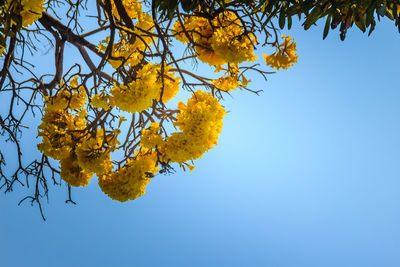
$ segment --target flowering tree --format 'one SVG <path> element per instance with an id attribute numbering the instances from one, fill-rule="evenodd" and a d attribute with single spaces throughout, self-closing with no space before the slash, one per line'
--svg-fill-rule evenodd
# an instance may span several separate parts
<path id="1" fill-rule="evenodd" d="M 226 113 L 222 103 L 224 96 L 239 88 L 256 93 L 260 92 L 249 88 L 248 73 L 253 72 L 263 78 L 270 73 L 267 66 L 277 70 L 290 68 L 297 61 L 296 46 L 290 36 L 281 36 L 275 22 L 282 28 L 291 27 L 293 15 L 304 16 L 304 27 L 308 28 L 321 18 L 326 17 L 325 37 L 329 28 L 339 25 L 342 39 L 354 22 L 363 32 L 369 27 L 373 31 L 376 17 L 386 16 L 398 22 L 399 7 L 395 1 L 311 1 L 307 0 L 275 1 L 181 1 L 98 0 L 93 2 L 82 0 L 0 0 L 0 61 L 2 65 L 0 72 L 0 96 L 3 104 L 8 106 L 6 113 L 0 113 L 0 132 L 5 140 L 12 141 L 17 152 L 16 159 L 7 158 L 7 153 L 0 150 L 0 187 L 6 192 L 12 191 L 16 184 L 34 184 L 34 193 L 23 199 L 37 204 L 42 212 L 40 199 L 48 194 L 48 183 L 60 184 L 64 181 L 68 186 L 69 198 L 66 202 L 71 202 L 71 187 L 86 186 L 96 174 L 101 190 L 111 198 L 122 202 L 135 199 L 144 194 L 146 186 L 156 174 L 170 172 L 173 168 L 194 169 L 193 162 L 216 145 Z M 41 123 L 37 131 L 40 141 L 37 147 L 41 153 L 41 157 L 25 163 L 20 143 L 24 135 L 25 120 L 29 113 L 40 114 Z M 29 61 L 35 54 L 36 48 L 50 44 L 54 54 L 53 73 L 39 74 Z M 209 66 L 219 77 L 205 77 L 194 72 L 187 61 Z M 267 67 L 255 64 L 255 50 L 266 45 L 276 48 L 273 54 L 263 54 Z M 169 101 L 175 97 L 180 89 L 192 93 L 186 103 L 180 101 L 177 107 L 167 107 Z M 77 61 L 72 66 L 65 63 L 65 47 L 68 43 L 75 47 Z M 13 171 L 5 168 L 10 160 L 18 163 Z M 185 53 L 179 52 L 173 46 L 185 46 Z"/>

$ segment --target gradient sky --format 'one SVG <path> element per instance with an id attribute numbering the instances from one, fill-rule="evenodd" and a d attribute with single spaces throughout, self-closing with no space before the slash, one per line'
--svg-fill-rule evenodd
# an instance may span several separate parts
<path id="1" fill-rule="evenodd" d="M 288 33 L 297 41 L 299 63 L 290 70 L 271 75 L 266 83 L 259 78 L 253 77 L 252 88 L 265 90 L 260 96 L 237 90 L 224 103 L 230 113 L 225 119 L 218 146 L 196 161 L 197 168 L 190 174 L 177 169 L 176 175 L 159 175 L 151 181 L 144 196 L 134 201 L 119 203 L 108 198 L 99 190 L 96 178 L 86 188 L 73 190 L 73 198 L 79 205 L 65 204 L 66 188 L 51 187 L 49 203 L 43 203 L 47 222 L 41 220 L 37 207 L 32 207 L 27 203 L 17 208 L 17 203 L 26 192 L 18 186 L 12 194 L 0 195 L 0 267 L 54 266 L 281 266 L 399 267 L 400 263 L 400 88 L 398 81 L 400 56 L 400 35 L 392 24 L 384 22 L 378 24 L 375 32 L 369 38 L 356 29 L 351 29 L 345 42 L 339 40 L 338 31 L 331 32 L 326 40 L 322 41 L 322 27 L 316 27 L 306 32 L 297 26 Z M 29 153 L 35 153 L 35 132 L 25 144 Z"/>

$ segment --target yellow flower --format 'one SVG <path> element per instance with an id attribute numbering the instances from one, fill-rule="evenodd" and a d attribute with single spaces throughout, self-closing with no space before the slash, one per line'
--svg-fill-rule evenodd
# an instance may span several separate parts
<path id="1" fill-rule="evenodd" d="M 211 38 L 213 34 L 213 28 L 211 23 L 208 19 L 201 17 L 192 16 L 185 18 L 182 28 L 180 21 L 176 21 L 173 28 L 172 32 L 175 34 L 175 38 L 183 43 L 187 43 L 191 41 L 195 43 L 195 48 L 198 59 L 210 65 L 222 65 L 226 63 L 226 61 L 218 56 L 214 51 L 211 46 Z"/>
<path id="2" fill-rule="evenodd" d="M 24 27 L 30 25 L 41 17 L 42 15 L 44 0 L 21 0 L 22 10 L 20 14 L 21 14 L 22 18 L 22 24 Z"/>
<path id="3" fill-rule="evenodd" d="M 162 102 L 165 103 L 172 99 L 174 97 L 175 97 L 179 90 L 180 82 L 180 77 L 174 77 L 175 72 L 169 73 L 172 68 L 172 67 L 167 65 L 165 66 L 164 67 L 164 87 L 162 93 Z M 159 72 L 161 72 L 161 66 L 159 66 Z M 161 78 L 158 79 L 161 80 Z M 158 100 L 160 99 L 155 99 Z"/>
<path id="4" fill-rule="evenodd" d="M 200 39 L 204 37 L 211 37 L 213 30 L 209 20 L 205 18 L 196 16 L 189 16 L 184 19 L 183 24 L 183 28 L 180 21 L 178 19 L 175 23 L 172 30 L 175 38 L 183 43 L 187 43 L 190 41 L 187 36 L 194 41 L 198 41 Z"/>
<path id="5" fill-rule="evenodd" d="M 256 58 L 253 51 L 253 45 L 257 43 L 255 35 L 251 33 L 245 34 L 240 21 L 237 17 L 235 13 L 227 11 L 221 14 L 213 20 L 213 24 L 217 26 L 210 41 L 212 48 L 218 56 L 227 62 L 237 64 L 245 61 L 249 62 L 253 62 Z"/>
<path id="6" fill-rule="evenodd" d="M 152 149 L 162 144 L 163 142 L 163 137 L 161 136 L 159 123 L 158 123 L 152 122 L 154 123 L 151 123 L 148 129 L 144 129 L 142 130 L 141 143 L 142 147 L 146 148 L 147 149 Z"/>
<path id="7" fill-rule="evenodd" d="M 216 87 L 216 88 L 221 90 L 224 91 L 228 91 L 226 92 L 236 89 L 240 84 L 240 82 L 236 78 L 229 76 L 227 77 L 222 77 L 216 80 L 214 80 L 212 81 Z"/>
<path id="8" fill-rule="evenodd" d="M 161 88 L 161 84 L 157 80 L 157 66 L 153 64 L 148 63 L 141 69 L 137 71 L 137 77 L 135 81 L 133 81 L 127 85 L 114 86 L 111 91 L 112 96 L 113 94 L 115 105 L 117 106 L 122 110 L 134 113 L 136 112 L 140 112 L 147 109 L 152 106 L 153 100 L 158 98 L 160 93 Z"/>
<path id="9" fill-rule="evenodd" d="M 212 80 L 212 81 L 217 89 L 228 92 L 238 88 L 239 84 L 240 85 L 238 73 L 239 75 L 239 69 L 238 65 L 234 64 L 228 64 L 229 69 L 227 70 L 221 67 L 217 68 L 214 72 L 218 72 L 221 70 L 226 70 L 225 74 L 220 78 L 216 80 Z"/>
<path id="10" fill-rule="evenodd" d="M 142 11 L 141 3 L 135 0 L 123 0 L 122 3 L 123 4 L 128 15 L 131 19 L 137 19 L 141 13 Z M 117 9 L 114 3 L 114 1 L 110 1 L 112 2 L 113 11 L 112 9 L 114 15 L 118 20 L 119 18 L 119 14 Z"/>
<path id="11" fill-rule="evenodd" d="M 113 45 L 112 57 L 119 59 L 109 59 L 108 61 L 112 67 L 116 69 L 124 65 L 127 66 L 133 66 L 138 64 L 143 60 L 143 56 L 140 52 L 146 50 L 146 44 L 139 38 L 135 38 L 135 42 L 131 43 L 131 39 L 125 32 L 120 32 L 120 40 Z M 99 50 L 104 52 L 108 44 L 110 38 L 108 36 L 99 46 Z"/>
<path id="12" fill-rule="evenodd" d="M 145 188 L 151 179 L 158 170 L 158 166 L 156 164 L 156 153 L 143 154 L 138 154 L 135 158 L 128 161 L 125 166 L 114 172 L 99 176 L 99 186 L 103 192 L 113 199 L 122 202 L 135 199 L 141 196 L 145 193 Z"/>
<path id="13" fill-rule="evenodd" d="M 185 171 L 186 171 L 184 167 L 185 166 L 187 166 L 189 169 L 191 173 L 195 168 L 196 166 L 186 163 L 185 162 L 182 166 Z"/>
<path id="14" fill-rule="evenodd" d="M 184 43 L 190 42 L 195 44 L 195 48 L 198 59 L 210 65 L 222 65 L 226 63 L 240 63 L 244 61 L 252 62 L 256 58 L 253 51 L 253 44 L 257 43 L 256 37 L 251 33 L 245 34 L 240 21 L 234 12 L 226 11 L 221 13 L 211 21 L 203 17 L 191 16 L 184 19 L 183 26 L 178 19 L 174 24 L 172 32 L 176 39 Z"/>
<path id="15" fill-rule="evenodd" d="M 197 58 L 203 62 L 209 64 L 210 66 L 221 65 L 226 64 L 227 62 L 215 53 L 212 49 L 208 41 L 205 42 L 198 42 L 202 45 L 200 46 L 196 46 L 196 48 Z"/>
<path id="16" fill-rule="evenodd" d="M 66 181 L 69 185 L 77 187 L 80 186 L 86 186 L 90 181 L 93 175 L 93 173 L 83 169 L 79 166 L 77 158 L 75 154 L 71 153 L 68 157 L 61 159 L 61 171 L 60 175 L 62 179 Z"/>
<path id="17" fill-rule="evenodd" d="M 95 95 L 91 98 L 91 103 L 94 108 L 101 108 L 105 110 L 108 110 L 114 106 L 113 99 L 110 95 L 107 95 L 103 93 Z"/>
<path id="18" fill-rule="evenodd" d="M 44 0 L 22 0 L 18 1 L 10 0 L 5 2 L 6 8 L 6 9 L 10 9 L 11 12 L 15 13 L 20 15 L 22 19 L 22 27 L 26 27 L 30 25 L 41 17 L 44 7 L 43 8 L 44 2 Z"/>
<path id="19" fill-rule="evenodd" d="M 95 135 L 88 135 L 85 140 L 78 144 L 76 149 L 76 153 L 79 166 L 83 169 L 92 172 L 96 173 L 98 175 L 112 171 L 112 166 L 110 153 L 115 150 L 118 143 L 117 137 L 117 133 L 115 132 L 112 134 L 108 135 L 104 138 L 103 130 L 99 129 Z"/>
<path id="20" fill-rule="evenodd" d="M 288 68 L 293 66 L 297 61 L 298 55 L 295 53 L 297 52 L 296 48 L 296 44 L 293 39 L 290 38 L 290 36 L 284 37 L 286 36 L 281 37 L 285 40 L 281 45 L 277 46 L 277 50 L 274 54 L 270 55 L 263 54 L 266 64 L 275 69 L 278 70 L 281 68 L 284 69 L 288 69 Z"/>
<path id="21" fill-rule="evenodd" d="M 135 27 L 134 30 L 122 27 L 124 30 L 119 31 L 119 40 L 114 43 L 113 46 L 112 57 L 119 59 L 109 59 L 108 61 L 112 66 L 114 68 L 118 68 L 122 66 L 126 66 L 131 67 L 140 64 L 143 59 L 143 53 L 149 48 L 153 41 L 153 37 L 149 34 L 154 30 L 154 22 L 150 14 L 142 12 L 141 3 L 135 0 L 124 0 L 123 3 L 128 14 L 133 21 Z M 105 51 L 110 39 L 109 37 L 108 37 L 99 44 L 99 51 Z M 119 20 L 119 15 L 115 6 L 113 4 L 113 13 Z"/>
<path id="22" fill-rule="evenodd" d="M 161 72 L 161 66 L 150 63 L 148 63 L 138 70 L 136 80 L 131 82 L 127 85 L 114 86 L 114 87 L 111 91 L 113 98 L 113 103 L 122 110 L 134 113 L 135 112 L 140 112 L 149 108 L 153 105 L 153 100 L 159 101 L 162 87 Z M 166 65 L 164 68 L 164 89 L 162 93 L 162 101 L 165 103 L 175 96 L 179 90 L 180 81 L 179 77 L 174 77 L 174 71 L 172 74 L 168 73 L 172 67 Z"/>
<path id="23" fill-rule="evenodd" d="M 178 106 L 180 112 L 177 117 L 177 120 L 174 124 L 182 131 L 173 133 L 166 139 L 166 143 L 160 148 L 161 153 L 164 153 L 164 162 L 176 162 L 181 164 L 189 160 L 193 160 L 199 158 L 207 151 L 217 144 L 217 140 L 222 128 L 222 120 L 226 112 L 215 97 L 208 93 L 198 90 L 193 95 L 189 100 L 187 104 L 180 102 Z"/>
<path id="24" fill-rule="evenodd" d="M 82 108 L 86 103 L 87 96 L 84 86 L 78 86 L 77 77 L 76 75 L 70 82 L 69 87 L 62 83 L 60 86 L 60 88 L 55 96 L 45 96 L 46 111 L 50 112 L 54 112 L 67 109 L 73 110 Z"/>
<path id="25" fill-rule="evenodd" d="M 47 156 L 54 158 L 59 160 L 69 156 L 70 153 L 74 148 L 76 144 L 75 140 L 79 139 L 84 134 L 80 131 L 85 128 L 85 120 L 86 112 L 82 111 L 75 116 L 65 111 L 59 111 L 57 112 L 45 112 L 41 125 L 37 128 L 39 129 L 38 136 L 42 137 L 42 142 L 37 146 L 39 150 Z"/>
<path id="26" fill-rule="evenodd" d="M 6 48 L 6 46 L 2 46 L 0 43 L 0 58 L 2 56 L 4 51 Z"/>

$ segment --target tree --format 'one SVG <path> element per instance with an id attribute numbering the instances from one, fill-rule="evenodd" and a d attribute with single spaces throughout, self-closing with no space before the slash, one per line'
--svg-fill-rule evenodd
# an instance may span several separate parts
<path id="1" fill-rule="evenodd" d="M 330 27 L 340 26 L 341 38 L 345 38 L 347 29 L 355 23 L 361 30 L 374 30 L 375 20 L 385 16 L 395 21 L 395 25 L 399 25 L 399 6 L 396 1 L 309 1 L 177 1 L 98 0 L 94 3 L 88 1 L 0 0 L 0 48 L 2 67 L 0 74 L 0 91 L 2 102 L 7 105 L 7 112 L 0 115 L 0 123 L 3 140 L 11 141 L 15 145 L 17 167 L 11 171 L 5 168 L 12 159 L 0 149 L 0 187 L 6 192 L 12 191 L 17 184 L 25 185 L 34 184 L 34 192 L 23 199 L 37 204 L 42 214 L 41 198 L 48 196 L 49 184 L 67 183 L 69 196 L 67 202 L 71 202 L 71 187 L 86 186 L 94 175 L 98 176 L 100 189 L 111 198 L 120 201 L 132 200 L 144 194 L 146 186 L 155 175 L 172 172 L 173 168 L 194 169 L 193 162 L 215 146 L 222 127 L 222 120 L 226 113 L 221 103 L 224 96 L 239 88 L 259 94 L 249 87 L 248 73 L 254 72 L 265 79 L 270 72 L 254 62 L 256 49 L 267 45 L 276 49 L 275 53 L 263 56 L 267 65 L 276 70 L 289 68 L 297 62 L 296 45 L 289 36 L 281 36 L 274 22 L 278 22 L 280 28 L 291 27 L 293 16 L 304 17 L 304 26 L 306 30 L 320 19 L 326 17 L 325 38 Z M 29 112 L 42 120 L 38 129 L 40 157 L 26 164 L 20 141 L 24 136 L 26 120 Z M 38 74 L 30 60 L 39 47 L 46 47 L 49 43 L 54 53 L 54 67 L 51 73 Z M 207 65 L 217 73 L 219 77 L 205 77 L 188 68 L 188 62 Z M 181 101 L 175 109 L 168 108 L 166 103 L 177 95 L 180 89 L 192 92 L 186 104 Z M 66 43 L 74 46 L 78 58 L 71 64 L 64 63 Z M 172 47 L 182 45 L 186 47 L 183 54 Z"/>

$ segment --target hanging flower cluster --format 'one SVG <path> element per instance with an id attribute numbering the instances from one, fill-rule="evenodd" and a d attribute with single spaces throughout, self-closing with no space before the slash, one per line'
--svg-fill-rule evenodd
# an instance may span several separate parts
<path id="1" fill-rule="evenodd" d="M 297 52 L 296 48 L 296 44 L 295 44 L 293 39 L 288 36 L 287 37 L 283 36 L 281 37 L 285 40 L 284 41 L 283 43 L 276 47 L 277 51 L 274 54 L 270 55 L 263 54 L 266 64 L 278 70 L 282 68 L 283 69 L 288 69 L 288 68 L 293 66 L 297 61 L 298 55 L 295 53 Z"/>
<path id="2" fill-rule="evenodd" d="M 182 101 L 177 105 L 180 112 L 174 125 L 178 127 L 182 131 L 180 132 L 172 133 L 166 140 L 166 144 L 160 148 L 166 162 L 176 162 L 182 164 L 182 163 L 200 158 L 207 151 L 217 144 L 217 140 L 223 125 L 222 120 L 226 112 L 217 99 L 208 93 L 198 90 L 192 96 L 186 105 Z"/>
<path id="3" fill-rule="evenodd" d="M 226 11 L 221 13 L 212 20 L 207 19 L 203 17 L 192 16 L 185 18 L 184 22 L 177 20 L 174 25 L 173 32 L 177 35 L 174 37 L 183 43 L 194 43 L 197 55 L 200 60 L 211 65 L 222 65 L 228 62 L 232 63 L 253 62 L 256 58 L 253 51 L 253 47 L 257 42 L 256 37 L 251 33 L 245 33 L 240 21 L 234 12 Z"/>
<path id="4" fill-rule="evenodd" d="M 245 77 L 242 74 L 242 82 L 239 81 L 239 73 L 240 71 L 238 65 L 234 64 L 228 64 L 228 69 L 226 69 L 222 67 L 218 67 L 215 72 L 225 71 L 225 74 L 222 75 L 222 77 L 212 81 L 216 88 L 220 90 L 228 92 L 238 88 L 238 87 L 242 85 L 243 87 L 247 86 L 247 82 Z"/>
<path id="5" fill-rule="evenodd" d="M 135 199 L 141 196 L 145 193 L 145 188 L 151 179 L 158 170 L 156 153 L 150 151 L 148 152 L 141 152 L 141 154 L 137 154 L 135 158 L 130 160 L 121 168 L 118 171 L 112 172 L 99 176 L 99 185 L 103 192 L 107 194 L 111 198 L 122 202 Z"/>
<path id="6" fill-rule="evenodd" d="M 74 110 L 82 108 L 86 103 L 87 95 L 85 90 L 83 86 L 78 86 L 78 77 L 76 76 L 71 79 L 68 87 L 63 83 L 60 84 L 60 89 L 55 96 L 44 96 L 46 106 L 46 110 L 50 112 L 66 110 L 67 109 Z"/>
<path id="7" fill-rule="evenodd" d="M 175 162 L 182 164 L 199 158 L 216 144 L 223 125 L 222 120 L 226 112 L 217 99 L 209 93 L 198 90 L 192 95 L 187 104 L 180 102 L 178 108 L 180 112 L 174 125 L 182 131 L 172 133 L 169 137 L 163 138 L 161 134 L 161 129 L 159 123 L 153 123 L 146 129 L 142 129 L 141 144 L 147 149 L 156 149 L 164 162 Z"/>
<path id="8" fill-rule="evenodd" d="M 164 76 L 161 75 L 161 66 L 148 63 L 138 70 L 136 76 L 135 80 L 126 85 L 115 85 L 111 91 L 111 94 L 113 98 L 113 103 L 122 110 L 134 113 L 135 112 L 140 112 L 147 109 L 152 106 L 154 100 L 159 100 L 162 93 L 162 101 L 167 102 L 175 96 L 179 90 L 179 77 L 173 77 L 174 73 L 170 74 L 166 73 L 171 67 L 164 67 Z"/>
<path id="9" fill-rule="evenodd" d="M 127 13 L 134 23 L 135 27 L 134 30 L 125 28 L 126 31 L 119 31 L 119 41 L 113 45 L 112 54 L 112 58 L 107 61 L 115 68 L 118 68 L 124 66 L 134 66 L 140 63 L 143 59 L 143 52 L 149 49 L 153 39 L 150 34 L 154 29 L 154 24 L 151 16 L 147 13 L 143 12 L 141 3 L 135 0 L 124 0 L 123 3 Z M 105 51 L 110 40 L 108 36 L 99 46 L 99 51 Z M 115 6 L 113 0 L 113 14 L 119 20 L 119 14 Z"/>
<path id="10" fill-rule="evenodd" d="M 83 186 L 87 185 L 94 173 L 101 174 L 112 169 L 110 157 L 110 152 L 114 151 L 118 143 L 117 137 L 120 131 L 118 129 L 105 135 L 103 129 L 97 129 L 93 132 L 90 132 L 87 126 L 87 113 L 85 107 L 87 97 L 83 86 L 78 86 L 77 78 L 73 77 L 67 87 L 66 83 L 62 83 L 58 92 L 55 96 L 45 96 L 45 112 L 40 126 L 38 135 L 42 138 L 42 142 L 38 145 L 38 149 L 46 155 L 60 161 L 61 167 L 60 177 L 72 186 Z"/>

